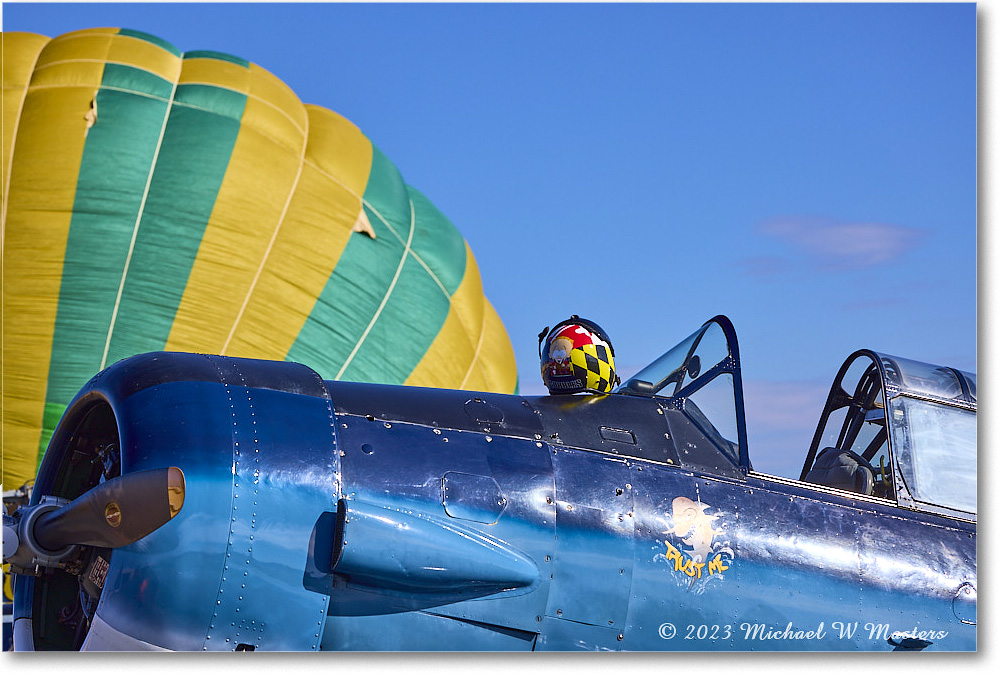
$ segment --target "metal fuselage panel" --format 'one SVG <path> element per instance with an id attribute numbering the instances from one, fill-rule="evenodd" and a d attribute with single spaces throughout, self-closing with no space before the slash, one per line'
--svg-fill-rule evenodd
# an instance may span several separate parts
<path id="1" fill-rule="evenodd" d="M 48 449 L 36 482 L 36 494 L 57 494 L 74 466 L 91 462 L 84 452 L 92 443 L 76 443 L 81 421 L 95 405 L 112 409 L 114 426 L 106 432 L 120 444 L 122 473 L 175 465 L 185 473 L 185 505 L 172 521 L 132 545 L 114 550 L 95 614 L 105 625 L 136 640 L 173 651 L 233 650 L 241 644 L 254 649 L 317 650 L 328 599 L 303 587 L 303 571 L 314 523 L 322 513 L 335 509 L 339 494 L 339 466 L 332 410 L 325 387 L 316 374 L 301 365 L 160 352 L 126 359 L 96 376 L 71 403 Z M 19 594 L 23 613 L 34 618 L 36 644 L 56 629 L 46 594 L 67 575 L 59 570 L 38 578 L 17 577 L 26 590 Z"/>
<path id="2" fill-rule="evenodd" d="M 920 634 L 930 649 L 975 650 L 975 626 L 961 621 L 954 605 L 962 583 L 975 584 L 975 526 L 800 483 L 736 472 L 717 475 L 703 470 L 718 459 L 711 453 L 678 455 L 668 442 L 667 421 L 653 400 L 630 397 L 548 397 L 537 399 L 457 392 L 393 391 L 373 386 L 328 382 L 337 414 L 346 498 L 380 503 L 404 512 L 419 512 L 496 538 L 535 561 L 538 585 L 462 600 L 387 593 L 333 592 L 323 649 L 391 649 L 892 650 L 892 633 Z M 448 500 L 446 475 L 480 476 L 465 483 L 483 487 L 479 496 L 467 491 L 462 498 L 487 503 L 498 486 L 506 505 L 493 522 L 490 512 L 478 519 Z M 605 413 L 616 405 L 614 419 Z"/>
<path id="3" fill-rule="evenodd" d="M 975 650 L 976 524 L 904 509 L 888 502 L 741 471 L 679 410 L 667 410 L 655 399 L 636 396 L 525 397 L 323 381 L 301 365 L 164 353 L 126 359 L 93 378 L 67 410 L 38 474 L 35 493 L 74 498 L 85 489 L 80 468 L 93 464 L 87 416 L 94 405 L 107 408 L 107 438 L 120 443 L 122 473 L 177 465 L 187 478 L 185 506 L 173 520 L 140 541 L 113 551 L 96 614 L 102 626 L 145 644 L 176 650 L 459 650 L 782 650 L 890 650 L 894 632 L 912 635 L 904 648 Z M 77 577 L 56 569 L 38 577 L 17 577 L 15 617 L 33 628 L 37 645 L 68 649 L 56 623 L 60 604 L 76 602 Z"/>
<path id="4" fill-rule="evenodd" d="M 975 580 L 975 527 L 904 511 L 894 506 L 827 493 L 819 495 L 809 488 L 753 476 L 737 481 L 650 466 L 634 466 L 632 474 L 636 508 L 636 561 L 626 643 L 629 648 L 685 650 L 892 650 L 892 633 L 923 634 L 936 650 L 975 650 L 976 628 L 960 621 L 952 606 L 961 586 Z M 693 503 L 703 516 L 676 527 L 686 517 L 679 510 Z M 706 566 L 696 566 L 698 547 L 705 551 Z"/>

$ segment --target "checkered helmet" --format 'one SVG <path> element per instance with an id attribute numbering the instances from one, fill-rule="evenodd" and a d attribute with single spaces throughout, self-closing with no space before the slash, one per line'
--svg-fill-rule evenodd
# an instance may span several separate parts
<path id="1" fill-rule="evenodd" d="M 542 380 L 551 394 L 572 394 L 582 392 L 606 394 L 620 381 L 614 368 L 614 351 L 606 332 L 596 324 L 573 314 L 569 319 L 556 324 L 551 330 L 546 327 L 539 335 L 539 350 Z"/>

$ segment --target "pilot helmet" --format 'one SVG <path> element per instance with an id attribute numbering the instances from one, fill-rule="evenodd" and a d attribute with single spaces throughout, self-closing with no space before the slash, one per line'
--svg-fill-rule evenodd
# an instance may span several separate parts
<path id="1" fill-rule="evenodd" d="M 572 394 L 583 392 L 606 394 L 620 381 L 614 368 L 614 351 L 609 338 L 603 329 L 594 322 L 573 315 L 568 319 L 557 324 L 550 330 L 547 326 L 539 335 L 539 350 L 542 380 L 551 394 Z"/>

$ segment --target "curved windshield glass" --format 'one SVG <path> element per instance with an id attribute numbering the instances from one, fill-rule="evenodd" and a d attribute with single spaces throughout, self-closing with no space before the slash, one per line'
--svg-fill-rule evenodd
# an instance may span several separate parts
<path id="1" fill-rule="evenodd" d="M 902 476 L 914 500 L 973 513 L 977 511 L 977 435 L 976 412 L 952 406 L 920 400 L 903 395 L 891 400 L 891 419 Z"/>
<path id="2" fill-rule="evenodd" d="M 675 438 L 697 428 L 696 436 L 704 441 L 691 440 L 686 444 L 690 451 L 685 454 L 685 463 L 717 466 L 712 458 L 721 456 L 727 464 L 751 470 L 746 444 L 746 431 L 738 353 L 735 331 L 727 317 L 719 314 L 616 389 L 615 394 L 663 397 L 663 410 L 673 421 L 671 435 Z M 686 431 L 674 412 L 681 413 L 690 429 Z"/>
<path id="3" fill-rule="evenodd" d="M 970 389 L 970 395 L 973 403 L 977 402 L 977 393 L 976 374 L 963 371 L 959 371 L 963 377 L 965 377 Z"/>
<path id="4" fill-rule="evenodd" d="M 617 389 L 615 393 L 633 393 L 671 397 L 730 356 L 730 349 L 725 332 L 717 322 L 711 321 L 636 374 Z"/>
<path id="5" fill-rule="evenodd" d="M 735 465 L 739 465 L 739 440 L 737 414 L 735 407 L 735 390 L 733 376 L 727 372 L 713 379 L 691 394 L 684 410 L 692 413 L 692 417 L 707 437 L 714 441 L 724 456 Z"/>
<path id="6" fill-rule="evenodd" d="M 899 505 L 939 511 L 946 510 L 976 514 L 977 465 L 976 374 L 860 349 L 848 358 L 835 380 L 800 479 L 898 501 Z M 853 488 L 832 483 L 831 466 L 841 473 L 870 474 L 873 480 L 855 480 Z"/>
<path id="7" fill-rule="evenodd" d="M 923 396 L 941 399 L 975 403 L 976 374 L 967 373 L 950 368 L 887 355 L 880 355 L 885 371 L 888 384 L 896 387 L 904 393 L 908 392 Z"/>

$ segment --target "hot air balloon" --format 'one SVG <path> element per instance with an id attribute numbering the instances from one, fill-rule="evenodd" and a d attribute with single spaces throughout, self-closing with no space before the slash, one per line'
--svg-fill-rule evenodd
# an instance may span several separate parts
<path id="1" fill-rule="evenodd" d="M 513 351 L 499 316 L 484 295 L 476 262 L 462 234 L 419 192 L 406 184 L 395 166 L 350 121 L 323 107 L 303 104 L 283 82 L 259 66 L 229 55 L 210 51 L 182 52 L 162 39 L 136 31 L 108 28 L 76 31 L 52 39 L 29 33 L 3 33 L 3 483 L 8 490 L 30 479 L 66 404 L 94 374 L 122 358 L 148 351 L 187 351 L 302 362 L 325 378 L 513 393 L 517 386 Z"/>

